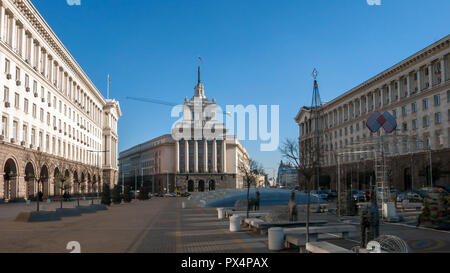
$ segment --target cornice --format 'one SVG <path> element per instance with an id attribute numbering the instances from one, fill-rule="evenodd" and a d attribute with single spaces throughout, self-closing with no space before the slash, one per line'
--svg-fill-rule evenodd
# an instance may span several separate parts
<path id="1" fill-rule="evenodd" d="M 104 98 L 100 92 L 95 86 L 79 65 L 74 58 L 63 44 L 56 35 L 37 10 L 31 2 L 30 0 L 7 0 L 15 6 L 27 20 L 28 22 L 41 37 L 53 50 L 72 72 L 79 77 L 80 80 L 83 81 L 86 86 L 92 90 L 93 90 L 98 99 L 104 104 L 106 103 Z M 6 1 L 4 0 L 0 2 L 2 4 Z"/>
<path id="2" fill-rule="evenodd" d="M 390 78 L 398 74 L 403 73 L 406 69 L 410 68 L 419 64 L 427 58 L 433 55 L 433 54 L 446 48 L 450 48 L 450 35 L 448 35 L 443 38 L 400 62 L 373 77 L 359 85 L 353 88 L 329 102 L 324 107 L 333 107 L 337 104 L 358 92 L 362 89 L 369 88 L 380 85 L 382 85 L 382 81 Z"/>

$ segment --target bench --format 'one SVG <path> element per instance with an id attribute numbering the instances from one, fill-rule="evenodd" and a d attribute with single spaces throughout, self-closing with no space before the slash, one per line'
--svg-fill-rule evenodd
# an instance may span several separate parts
<path id="1" fill-rule="evenodd" d="M 312 253 L 355 253 L 350 250 L 341 247 L 330 243 L 325 241 L 322 241 L 318 242 L 311 242 L 306 244 L 306 251 Z"/>
<path id="2" fill-rule="evenodd" d="M 255 229 L 260 231 L 261 235 L 266 234 L 269 228 L 276 227 L 303 227 L 307 224 L 303 221 L 291 222 L 285 222 L 269 223 L 257 218 L 247 218 L 249 219 L 245 219 L 245 223 L 252 229 Z M 314 221 L 310 221 L 310 225 L 313 226 L 317 226 L 324 225 L 328 223 L 328 221 L 324 220 L 316 220 Z"/>
<path id="3" fill-rule="evenodd" d="M 356 230 L 355 226 L 351 225 L 335 225 L 331 226 L 313 226 L 309 227 L 309 238 L 310 242 L 317 242 L 319 234 L 328 233 L 342 233 L 342 238 L 347 239 L 349 236 L 349 232 L 357 231 Z M 305 239 L 306 231 L 306 227 L 302 227 L 298 228 L 285 228 L 284 231 L 285 237 L 285 241 L 288 248 L 290 245 L 294 245 L 300 247 L 305 245 L 306 237 Z"/>
<path id="4" fill-rule="evenodd" d="M 240 216 L 242 218 L 246 218 L 247 216 L 247 212 L 245 211 L 239 211 L 225 210 L 225 217 L 228 218 L 234 215 Z M 258 218 L 266 216 L 270 214 L 270 212 L 251 211 L 249 213 L 249 218 Z"/>

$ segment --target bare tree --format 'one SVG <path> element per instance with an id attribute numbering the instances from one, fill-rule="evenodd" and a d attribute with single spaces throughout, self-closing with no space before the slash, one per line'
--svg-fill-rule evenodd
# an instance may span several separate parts
<path id="1" fill-rule="evenodd" d="M 63 193 L 67 192 L 71 188 L 72 184 L 70 179 L 71 178 L 66 176 L 61 173 L 58 173 L 54 178 L 54 182 L 53 182 L 56 188 L 57 188 Z M 61 204 L 61 208 L 63 208 L 63 200 L 62 196 L 60 200 Z"/>
<path id="2" fill-rule="evenodd" d="M 286 139 L 282 145 L 281 144 L 280 150 L 282 157 L 298 170 L 299 175 L 303 176 L 304 180 L 304 188 L 307 194 L 306 215 L 306 241 L 309 242 L 309 233 L 310 211 L 310 205 L 311 201 L 310 190 L 312 188 L 313 180 L 312 178 L 316 175 L 315 160 L 314 146 L 307 142 L 305 142 L 304 146 L 300 147 L 297 140 L 290 139 Z M 301 186 L 300 179 L 298 179 L 299 186 Z"/>
<path id="3" fill-rule="evenodd" d="M 76 187 L 77 202 L 77 206 L 80 206 L 80 189 L 82 193 L 85 189 L 85 185 L 84 181 L 81 180 L 81 178 L 77 177 L 77 179 L 75 179 L 74 178 L 73 183 Z M 74 169 L 73 168 L 72 173 L 75 173 L 76 169 Z"/>
<path id="4" fill-rule="evenodd" d="M 248 162 L 244 161 L 240 161 L 238 165 L 238 169 L 242 176 L 246 184 L 247 190 L 247 219 L 249 216 L 249 212 L 250 202 L 249 193 L 251 185 L 251 184 L 256 183 L 257 177 L 260 175 L 264 175 L 264 170 L 262 166 L 257 162 L 253 160 L 250 159 Z"/>
<path id="5" fill-rule="evenodd" d="M 42 184 L 46 181 L 48 182 L 49 177 L 48 173 L 46 177 L 42 172 L 43 167 L 47 165 L 47 172 L 48 172 L 50 166 L 50 156 L 42 151 L 38 150 L 39 151 L 34 151 L 30 153 L 27 153 L 27 161 L 33 161 L 37 169 L 34 173 L 34 177 L 32 177 L 36 180 L 37 186 L 37 211 L 41 210 L 40 209 L 40 184 Z"/>

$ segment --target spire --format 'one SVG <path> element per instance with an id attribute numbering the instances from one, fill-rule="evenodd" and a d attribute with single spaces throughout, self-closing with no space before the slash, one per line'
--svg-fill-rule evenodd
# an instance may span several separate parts
<path id="1" fill-rule="evenodd" d="M 198 82 L 194 89 L 195 89 L 195 93 L 194 97 L 197 97 L 206 98 L 204 92 L 204 87 L 202 83 L 201 82 L 201 73 L 200 66 L 198 66 Z"/>

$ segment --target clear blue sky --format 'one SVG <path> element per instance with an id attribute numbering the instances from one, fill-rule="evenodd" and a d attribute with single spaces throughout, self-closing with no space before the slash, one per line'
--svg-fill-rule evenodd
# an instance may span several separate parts
<path id="1" fill-rule="evenodd" d="M 124 150 L 132 146 L 169 132 L 174 119 L 170 118 L 170 107 L 125 100 L 126 96 L 154 98 L 182 104 L 185 96 L 193 96 L 199 55 L 203 58 L 202 77 L 208 98 L 215 97 L 219 105 L 280 104 L 280 139 L 298 137 L 298 128 L 293 119 L 301 106 L 311 104 L 312 88 L 311 72 L 315 66 L 318 70 L 320 90 L 323 100 L 328 101 L 450 33 L 450 0 L 382 0 L 382 6 L 368 6 L 365 0 L 297 0 L 293 1 L 257 0 L 158 0 L 81 0 L 81 6 L 69 6 L 65 0 L 32 0 L 39 11 L 101 92 L 106 96 L 106 79 L 108 72 L 112 78 L 111 96 L 120 101 L 123 115 L 119 122 L 119 151 Z M 268 170 L 277 168 L 280 157 L 279 152 L 259 152 L 259 142 L 243 142 L 252 157 L 263 164 Z"/>

